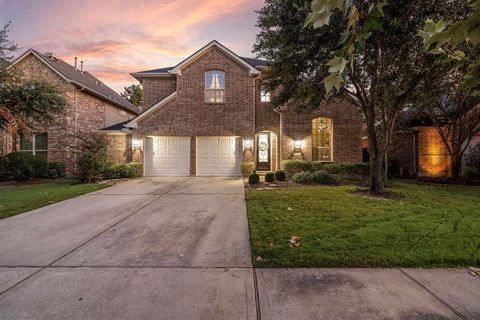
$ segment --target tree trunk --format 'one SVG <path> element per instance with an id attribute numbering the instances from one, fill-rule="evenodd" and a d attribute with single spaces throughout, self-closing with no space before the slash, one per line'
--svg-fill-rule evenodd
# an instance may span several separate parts
<path id="1" fill-rule="evenodd" d="M 378 194 L 382 194 L 384 191 L 385 186 L 384 173 L 384 163 L 383 159 L 379 159 L 378 154 L 377 157 L 371 160 L 370 166 L 371 182 L 370 187 L 370 191 L 375 193 Z"/>
<path id="2" fill-rule="evenodd" d="M 452 175 L 454 179 L 455 180 L 457 180 L 459 178 L 461 171 L 461 157 L 459 160 L 457 156 L 453 156 L 451 160 L 451 165 Z"/>

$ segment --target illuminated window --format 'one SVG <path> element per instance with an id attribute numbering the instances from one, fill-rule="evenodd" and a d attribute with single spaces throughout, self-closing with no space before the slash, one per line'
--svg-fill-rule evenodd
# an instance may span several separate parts
<path id="1" fill-rule="evenodd" d="M 20 151 L 28 153 L 47 159 L 48 139 L 47 133 L 37 133 L 27 137 L 22 135 L 20 138 Z"/>
<path id="2" fill-rule="evenodd" d="M 261 92 L 261 102 L 270 102 L 271 96 L 270 97 L 270 92 L 263 90 Z"/>
<path id="3" fill-rule="evenodd" d="M 329 118 L 320 117 L 322 118 L 316 118 L 312 120 L 312 128 L 313 160 L 318 161 L 331 162 L 332 160 L 333 137 L 332 130 L 333 132 L 332 120 Z"/>
<path id="4" fill-rule="evenodd" d="M 212 70 L 205 73 L 205 101 L 208 103 L 223 103 L 225 100 L 225 73 L 222 71 L 216 70 Z"/>

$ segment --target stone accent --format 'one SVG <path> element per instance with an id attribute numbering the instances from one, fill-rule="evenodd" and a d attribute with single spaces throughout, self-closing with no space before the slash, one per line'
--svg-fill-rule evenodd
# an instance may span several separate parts
<path id="1" fill-rule="evenodd" d="M 88 133 L 118 122 L 125 121 L 133 118 L 135 115 L 128 111 L 126 116 L 118 114 L 118 107 L 85 91 L 80 90 L 76 87 L 66 81 L 37 58 L 31 54 L 16 65 L 26 78 L 42 80 L 50 83 L 56 85 L 65 98 L 67 103 L 64 114 L 57 116 L 52 124 L 47 127 L 38 126 L 34 131 L 39 132 L 47 132 L 48 136 L 48 160 L 65 162 L 66 166 L 67 174 L 72 175 L 76 173 L 76 162 L 80 156 L 77 149 L 81 144 L 81 138 Z M 2 150 L 0 154 L 5 154 L 15 150 L 13 142 L 7 143 L 0 143 Z M 3 132 L 3 139 L 0 133 L 0 140 L 5 141 L 6 134 Z M 78 123 L 75 125 L 75 118 Z"/>

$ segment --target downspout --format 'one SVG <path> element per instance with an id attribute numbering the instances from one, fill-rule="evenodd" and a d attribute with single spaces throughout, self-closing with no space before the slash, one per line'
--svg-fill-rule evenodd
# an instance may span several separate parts
<path id="1" fill-rule="evenodd" d="M 74 90 L 74 171 L 76 175 L 77 173 L 77 160 L 78 162 L 77 156 L 78 150 L 77 146 L 78 140 L 77 135 L 78 137 L 78 92 L 82 91 L 86 88 L 83 85 L 80 89 L 76 90 Z"/>
<path id="2" fill-rule="evenodd" d="M 257 103 L 256 96 L 256 80 L 260 77 L 259 75 L 253 77 L 253 127 L 252 146 L 253 160 L 255 168 L 256 168 L 256 108 L 257 106 L 256 101 Z"/>

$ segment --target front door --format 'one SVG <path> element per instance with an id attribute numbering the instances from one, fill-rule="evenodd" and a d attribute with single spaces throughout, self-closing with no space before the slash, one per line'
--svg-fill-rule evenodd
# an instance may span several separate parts
<path id="1" fill-rule="evenodd" d="M 270 150 L 271 146 L 271 137 L 270 133 L 259 133 L 257 137 L 257 166 L 256 166 L 258 171 L 271 171 L 271 154 Z"/>

